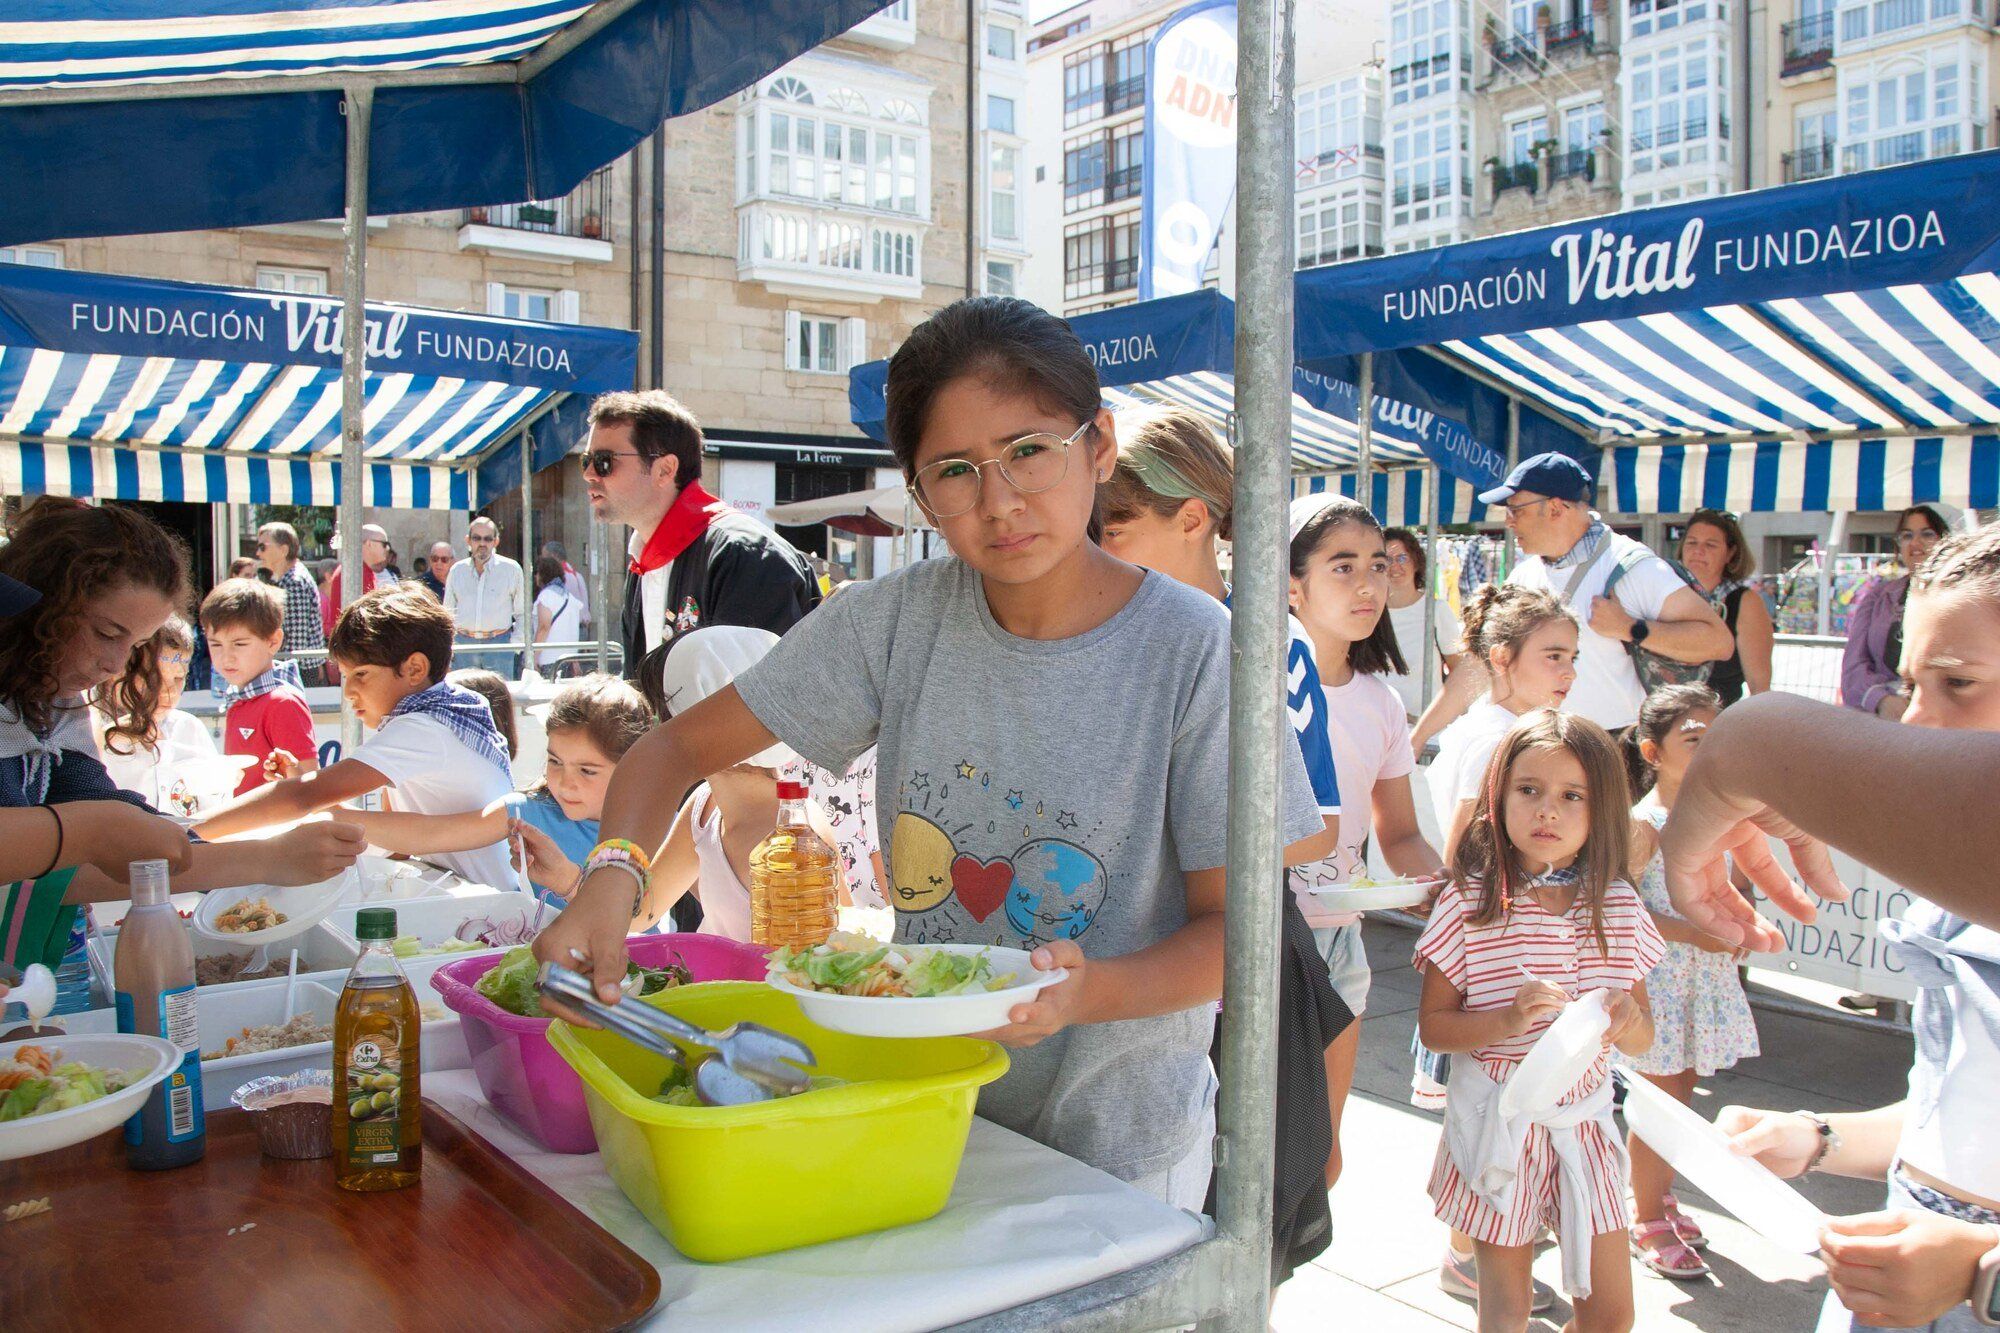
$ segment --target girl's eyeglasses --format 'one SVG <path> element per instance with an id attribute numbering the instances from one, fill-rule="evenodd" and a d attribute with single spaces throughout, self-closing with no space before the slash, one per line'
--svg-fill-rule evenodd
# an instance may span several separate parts
<path id="1" fill-rule="evenodd" d="M 616 460 L 621 457 L 642 457 L 635 451 L 620 451 L 598 450 L 587 452 L 580 457 L 580 463 L 585 473 L 601 478 L 608 477 L 615 469 L 617 465 Z"/>
<path id="2" fill-rule="evenodd" d="M 1006 443 L 998 457 L 978 464 L 963 458 L 942 459 L 916 471 L 909 490 L 934 518 L 949 518 L 967 513 L 979 502 L 984 468 L 993 465 L 1016 491 L 1034 494 L 1052 489 L 1065 478 L 1070 447 L 1094 424 L 1086 420 L 1067 439 L 1050 433 L 1033 433 Z"/>

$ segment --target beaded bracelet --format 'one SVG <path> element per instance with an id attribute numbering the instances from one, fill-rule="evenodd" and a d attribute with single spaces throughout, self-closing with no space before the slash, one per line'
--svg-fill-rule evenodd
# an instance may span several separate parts
<path id="1" fill-rule="evenodd" d="M 579 888 L 582 880 L 599 868 L 615 868 L 631 875 L 635 882 L 635 893 L 631 915 L 637 917 L 649 887 L 649 877 L 638 865 L 622 857 L 617 859 L 593 857 L 585 866 L 579 881 Z"/>
<path id="2" fill-rule="evenodd" d="M 650 872 L 651 856 L 638 844 L 630 840 L 619 838 L 601 840 L 591 851 L 587 863 L 595 863 L 602 855 L 614 860 L 620 859 L 629 860 L 643 872 Z"/>

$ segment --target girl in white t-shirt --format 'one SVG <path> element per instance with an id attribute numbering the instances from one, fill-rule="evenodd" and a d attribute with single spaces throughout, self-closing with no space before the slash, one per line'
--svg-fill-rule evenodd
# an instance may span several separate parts
<path id="1" fill-rule="evenodd" d="M 535 625 L 533 642 L 574 643 L 579 641 L 584 604 L 569 591 L 562 562 L 551 555 L 543 555 L 536 562 L 537 593 L 534 602 Z M 547 668 L 574 653 L 574 649 L 555 648 L 538 650 L 534 659 L 538 667 Z"/>
<path id="2" fill-rule="evenodd" d="M 1290 605 L 1312 641 L 1330 725 L 1327 731 L 1341 794 L 1340 833 L 1333 855 L 1291 871 L 1291 883 L 1326 961 L 1333 987 L 1357 1018 L 1327 1049 L 1326 1066 L 1335 1139 L 1326 1174 L 1330 1188 L 1340 1172 L 1339 1130 L 1343 1106 L 1351 1084 L 1371 975 L 1362 941 L 1359 915 L 1330 913 L 1311 894 L 1314 889 L 1347 883 L 1366 869 L 1365 849 L 1372 830 L 1385 862 L 1397 875 L 1440 876 L 1444 863 L 1420 832 L 1409 780 L 1414 764 L 1403 703 L 1382 673 L 1403 671 L 1405 665 L 1388 618 L 1388 564 L 1382 527 L 1370 511 L 1353 500 L 1330 492 L 1295 498 L 1290 509 Z"/>
<path id="3" fill-rule="evenodd" d="M 111 682 L 98 696 L 92 716 L 98 732 L 98 745 L 108 774 L 120 788 L 138 794 L 157 810 L 189 816 L 199 811 L 201 788 L 213 782 L 187 783 L 177 769 L 185 762 L 218 759 L 218 751 L 213 737 L 199 719 L 177 707 L 186 684 L 193 648 L 192 628 L 178 615 L 170 616 L 154 637 L 160 676 L 158 697 L 151 711 L 151 727 L 142 729 L 134 723 L 129 691 L 140 688 L 138 675 L 132 672 Z"/>
<path id="4" fill-rule="evenodd" d="M 1513 585 L 1480 586 L 1465 610 L 1464 635 L 1469 659 L 1484 664 L 1490 680 L 1490 690 L 1439 735 L 1437 754 L 1430 768 L 1429 785 L 1446 857 L 1451 856 L 1472 817 L 1487 764 L 1501 740 L 1521 716 L 1536 708 L 1561 708 L 1576 678 L 1579 627 L 1575 616 L 1550 592 Z"/>

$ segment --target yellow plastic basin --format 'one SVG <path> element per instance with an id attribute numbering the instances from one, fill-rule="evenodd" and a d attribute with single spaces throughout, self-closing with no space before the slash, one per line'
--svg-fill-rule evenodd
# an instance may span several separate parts
<path id="1" fill-rule="evenodd" d="M 806 1021 L 793 1000 L 760 982 L 715 982 L 669 990 L 644 1001 L 712 1030 L 747 1019 L 805 1040 L 819 1060 L 815 1071 L 850 1083 L 750 1107 L 677 1107 L 652 1101 L 669 1063 L 610 1032 L 554 1022 L 548 1040 L 582 1079 L 588 1113 L 607 1172 L 651 1224 L 684 1255 L 704 1262 L 726 1261 L 874 1231 L 927 1219 L 943 1209 L 963 1155 L 979 1087 L 1005 1074 L 1009 1057 L 994 1043 L 966 1038 L 882 1039 L 836 1033 Z"/>

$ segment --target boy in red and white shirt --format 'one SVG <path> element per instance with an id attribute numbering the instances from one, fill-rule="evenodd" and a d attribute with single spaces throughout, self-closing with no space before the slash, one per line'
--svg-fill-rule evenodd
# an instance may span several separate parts
<path id="1" fill-rule="evenodd" d="M 235 794 L 240 796 L 272 780 L 268 762 L 275 751 L 283 750 L 297 761 L 296 773 L 316 770 L 317 747 L 311 713 L 295 663 L 274 660 L 283 640 L 284 599 L 275 588 L 241 577 L 220 583 L 202 603 L 200 618 L 214 668 L 228 684 L 221 694 L 227 706 L 224 728 L 224 754 L 253 756 L 257 762 L 245 771 Z"/>

